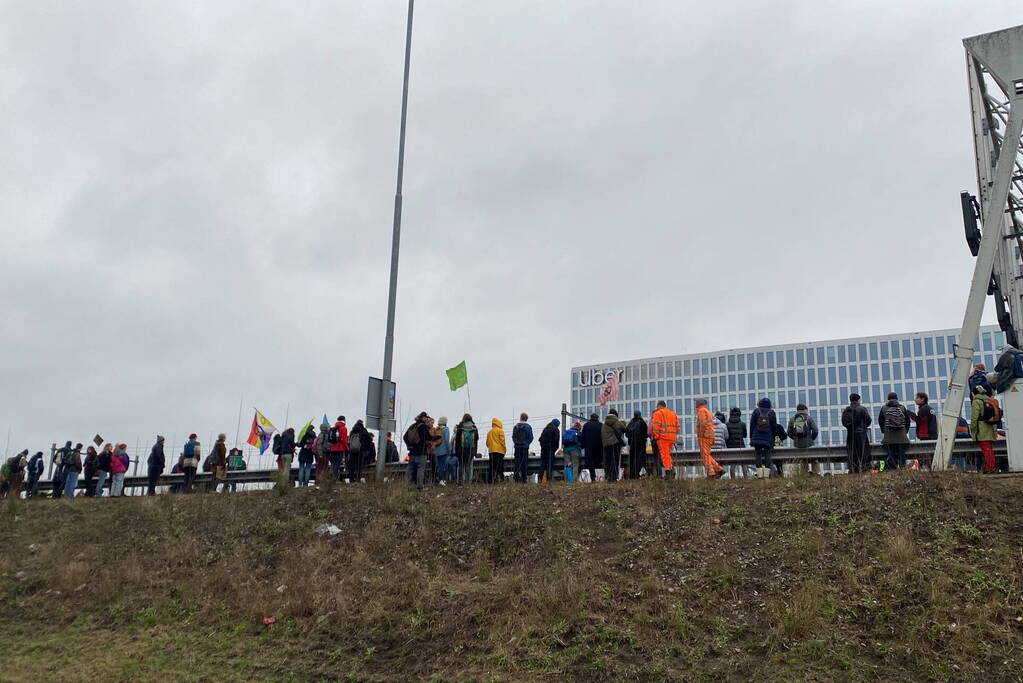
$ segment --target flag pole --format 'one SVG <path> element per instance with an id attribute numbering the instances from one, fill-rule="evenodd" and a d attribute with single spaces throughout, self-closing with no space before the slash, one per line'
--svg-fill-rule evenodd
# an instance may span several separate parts
<path id="1" fill-rule="evenodd" d="M 237 426 L 236 429 L 236 438 L 234 443 L 234 447 L 238 449 L 238 445 L 240 437 L 240 426 L 242 417 L 242 413 L 243 395 L 240 395 Z"/>
<path id="2" fill-rule="evenodd" d="M 467 380 L 466 383 L 466 387 L 468 406 L 468 411 L 466 412 L 472 413 L 471 400 L 471 396 L 469 388 L 469 384 Z"/>

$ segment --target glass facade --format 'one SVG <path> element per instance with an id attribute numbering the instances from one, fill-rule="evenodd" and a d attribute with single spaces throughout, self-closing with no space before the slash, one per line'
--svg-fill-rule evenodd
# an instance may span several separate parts
<path id="1" fill-rule="evenodd" d="M 769 397 L 780 419 L 790 417 L 798 403 L 805 403 L 820 429 L 819 445 L 845 444 L 845 434 L 840 417 L 851 392 L 859 393 L 874 419 L 889 392 L 894 391 L 911 410 L 913 396 L 919 392 L 927 393 L 934 408 L 940 411 L 954 363 L 953 353 L 959 330 L 936 331 L 724 351 L 577 367 L 572 369 L 570 411 L 578 416 L 599 412 L 600 383 L 592 381 L 607 371 L 620 371 L 620 399 L 611 403 L 627 421 L 637 409 L 647 419 L 660 399 L 679 415 L 683 428 L 685 450 L 695 450 L 693 427 L 695 397 L 708 399 L 712 411 L 727 414 L 732 407 L 740 408 L 745 422 L 760 398 Z M 999 350 L 1005 345 L 1004 334 L 995 326 L 982 327 L 974 363 L 983 362 L 989 370 L 995 366 Z M 872 440 L 878 444 L 881 438 L 875 424 Z M 664 381 L 665 376 L 679 379 Z"/>

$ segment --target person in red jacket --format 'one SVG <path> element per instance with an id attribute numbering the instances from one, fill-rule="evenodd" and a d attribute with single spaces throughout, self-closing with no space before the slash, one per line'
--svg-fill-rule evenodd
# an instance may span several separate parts
<path id="1" fill-rule="evenodd" d="M 328 440 L 330 444 L 330 465 L 335 478 L 340 479 L 342 475 L 343 468 L 349 448 L 349 435 L 344 416 L 340 415 L 328 434 Z"/>

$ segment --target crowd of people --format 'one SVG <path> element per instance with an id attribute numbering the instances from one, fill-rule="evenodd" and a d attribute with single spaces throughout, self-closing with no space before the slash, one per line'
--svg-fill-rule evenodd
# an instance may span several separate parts
<path id="1" fill-rule="evenodd" d="M 603 420 L 594 412 L 584 423 L 578 421 L 562 430 L 559 419 L 552 419 L 536 438 L 525 412 L 511 430 L 512 480 L 519 483 L 528 482 L 530 449 L 534 442 L 539 446 L 540 468 L 537 481 L 598 481 L 598 469 L 605 481 L 674 476 L 673 454 L 681 434 L 681 421 L 661 400 L 648 420 L 637 410 L 626 423 L 612 407 Z M 702 463 L 708 478 L 780 475 L 773 450 L 789 440 L 796 449 L 810 448 L 819 436 L 818 426 L 802 403 L 783 426 L 768 398 L 762 398 L 746 423 L 739 408 L 731 408 L 728 415 L 710 412 L 707 399 L 695 399 L 695 430 Z M 509 452 L 503 421 L 494 417 L 484 441 L 489 463 L 477 477 L 474 461 L 481 457 L 481 435 L 471 415 L 466 414 L 451 428 L 445 416 L 435 420 L 424 410 L 404 432 L 408 481 L 417 486 L 459 484 L 478 480 L 496 484 L 505 480 L 505 459 Z M 291 426 L 272 438 L 281 485 L 293 485 L 290 476 L 297 455 L 297 486 L 329 480 L 363 483 L 364 468 L 376 462 L 377 450 L 373 433 L 358 419 L 350 430 L 343 414 L 332 424 L 325 421 L 318 430 L 308 427 L 297 435 Z M 910 428 L 915 426 L 917 440 L 936 440 L 939 422 L 925 392 L 914 396 L 915 412 L 904 406 L 893 391 L 877 415 L 884 453 L 874 464 L 870 434 L 873 419 L 858 394 L 852 393 L 840 419 L 847 432 L 846 447 L 849 473 L 906 468 Z M 121 496 L 130 461 L 125 443 L 106 443 L 100 448 L 68 442 L 52 451 L 52 476 L 47 488 L 49 496 L 74 498 L 81 484 L 81 497 Z M 969 379 L 970 407 L 969 435 L 979 446 L 981 456 L 969 460 L 954 457 L 951 466 L 988 473 L 1007 469 L 1006 457 L 996 458 L 992 444 L 998 439 L 1002 412 L 983 367 L 979 365 Z M 168 487 L 172 492 L 191 493 L 200 468 L 213 476 L 207 490 L 235 491 L 238 482 L 228 480 L 227 471 L 247 469 L 240 448 L 227 449 L 225 434 L 220 434 L 206 458 L 194 432 L 183 446 L 171 473 L 184 475 Z M 0 497 L 39 496 L 45 457 L 40 450 L 30 457 L 27 449 L 4 461 L 0 470 Z M 147 495 L 154 495 L 166 470 L 165 437 L 157 436 L 146 463 Z M 714 450 L 745 448 L 748 440 L 754 451 L 754 465 L 730 464 L 727 471 L 714 457 Z M 386 462 L 399 463 L 399 449 L 389 431 L 384 456 Z M 564 456 L 560 469 L 554 466 L 559 452 Z"/>

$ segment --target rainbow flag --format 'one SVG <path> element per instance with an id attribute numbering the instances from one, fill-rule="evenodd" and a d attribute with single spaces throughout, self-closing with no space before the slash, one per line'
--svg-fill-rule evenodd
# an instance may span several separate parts
<path id="1" fill-rule="evenodd" d="M 261 456 L 270 445 L 271 437 L 277 428 L 259 411 L 256 409 L 247 443 L 250 445 L 259 449 Z"/>

